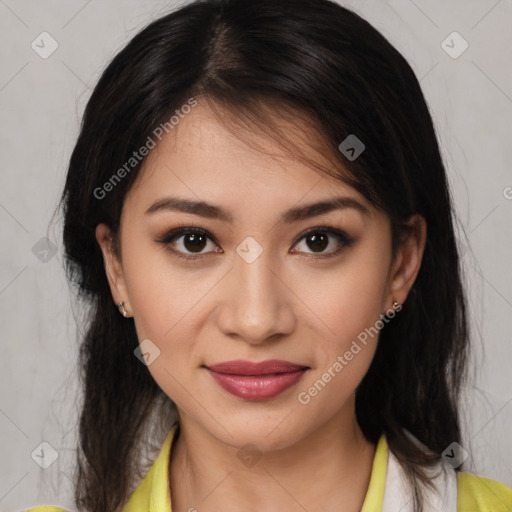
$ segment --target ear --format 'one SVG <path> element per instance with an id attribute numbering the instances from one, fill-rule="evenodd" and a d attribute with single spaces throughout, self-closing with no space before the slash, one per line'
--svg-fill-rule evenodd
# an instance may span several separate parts
<path id="1" fill-rule="evenodd" d="M 132 316 L 131 308 L 126 287 L 122 266 L 115 252 L 112 234 L 110 228 L 105 224 L 98 224 L 95 231 L 96 238 L 102 250 L 106 274 L 114 301 L 116 306 L 122 301 L 129 316 Z"/>
<path id="2" fill-rule="evenodd" d="M 416 214 L 411 217 L 407 223 L 410 228 L 401 242 L 394 260 L 390 276 L 388 304 L 392 304 L 393 300 L 401 304 L 404 303 L 420 269 L 426 242 L 427 224 L 424 218 L 420 215 Z"/>

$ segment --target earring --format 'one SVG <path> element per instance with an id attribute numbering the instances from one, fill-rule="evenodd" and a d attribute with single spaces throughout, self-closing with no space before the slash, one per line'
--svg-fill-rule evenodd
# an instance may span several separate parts
<path id="1" fill-rule="evenodd" d="M 389 317 L 387 318 L 392 318 L 394 317 L 396 313 L 395 310 L 401 311 L 400 310 L 402 305 L 393 299 L 393 301 L 392 308 L 391 308 L 384 313 L 383 315 Z"/>
<path id="2" fill-rule="evenodd" d="M 130 315 L 129 317 L 126 310 L 124 307 L 124 302 L 119 302 L 117 306 L 120 311 L 121 314 L 126 318 L 130 318 Z"/>

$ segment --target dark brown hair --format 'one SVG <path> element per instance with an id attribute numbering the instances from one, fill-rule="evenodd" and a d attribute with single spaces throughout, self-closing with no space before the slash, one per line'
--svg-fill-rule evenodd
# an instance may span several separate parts
<path id="1" fill-rule="evenodd" d="M 417 79 L 407 61 L 377 30 L 355 13 L 328 0 L 198 0 L 156 20 L 136 35 L 105 69 L 86 106 L 77 143 L 71 157 L 63 195 L 65 256 L 68 278 L 77 285 L 79 294 L 90 306 L 80 350 L 81 378 L 84 386 L 79 428 L 79 445 L 75 501 L 80 511 L 118 511 L 128 498 L 137 479 L 143 474 L 140 458 L 142 440 L 154 427 L 165 433 L 176 419 L 175 406 L 132 352 L 139 345 L 133 322 L 122 317 L 113 302 L 94 228 L 105 222 L 116 236 L 124 199 L 144 161 L 139 162 L 103 199 L 96 193 L 173 113 L 192 97 L 221 107 L 228 125 L 243 119 L 272 127 L 271 117 L 295 110 L 300 125 L 308 121 L 330 152 L 333 167 L 324 171 L 350 184 L 390 217 L 394 249 L 409 217 L 417 212 L 427 220 L 427 239 L 421 269 L 401 312 L 381 330 L 377 351 L 369 369 L 356 392 L 356 417 L 366 437 L 374 443 L 385 432 L 390 448 L 402 462 L 415 489 L 415 510 L 421 510 L 421 486 L 429 481 L 422 470 L 440 459 L 440 453 L 453 441 L 461 442 L 458 401 L 465 374 L 468 345 L 466 306 L 453 222 L 453 213 L 449 189 L 433 123 Z M 351 133 L 364 142 L 366 151 L 350 162 L 337 147 Z M 408 430 L 430 450 L 420 449 L 407 435 Z"/>

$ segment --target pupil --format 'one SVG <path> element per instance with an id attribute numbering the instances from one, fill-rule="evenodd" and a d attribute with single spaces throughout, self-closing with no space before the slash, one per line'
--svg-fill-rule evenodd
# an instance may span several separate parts
<path id="1" fill-rule="evenodd" d="M 313 247 L 309 247 L 312 249 L 319 249 L 318 253 L 325 249 L 328 244 L 328 242 L 327 238 L 325 234 L 321 234 L 319 235 L 311 235 L 307 238 L 312 242 Z"/>
<path id="2" fill-rule="evenodd" d="M 202 234 L 192 233 L 185 237 L 184 243 L 186 248 L 192 252 L 201 252 L 204 248 L 205 237 Z"/>

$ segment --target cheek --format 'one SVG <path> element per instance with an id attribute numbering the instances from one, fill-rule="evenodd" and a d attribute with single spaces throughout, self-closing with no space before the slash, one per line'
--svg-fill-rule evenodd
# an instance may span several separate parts
<path id="1" fill-rule="evenodd" d="M 207 294 L 213 283 L 213 278 L 207 276 L 203 279 L 199 279 L 191 286 L 190 277 L 183 269 L 171 262 L 164 249 L 148 244 L 130 244 L 127 238 L 123 261 L 125 280 L 135 318 L 135 326 L 139 342 L 149 339 L 160 351 L 159 355 L 148 367 L 158 384 L 170 395 L 168 387 L 174 388 L 175 381 L 171 378 L 170 374 L 180 380 L 179 376 L 192 361 L 196 336 L 190 329 L 197 312 L 196 305 L 201 297 Z"/>
<path id="2" fill-rule="evenodd" d="M 375 256 L 378 252 L 374 251 L 369 254 L 365 253 L 361 256 L 356 252 L 345 262 L 325 272 L 316 270 L 303 272 L 297 286 L 294 290 L 316 315 L 310 318 L 316 318 L 318 326 L 317 331 L 322 332 L 329 347 L 335 347 L 340 350 L 366 328 L 374 324 L 385 310 L 384 298 L 386 289 L 387 262 Z"/>
<path id="3" fill-rule="evenodd" d="M 386 311 L 383 302 L 386 288 L 387 260 L 378 256 L 378 249 L 363 251 L 360 257 L 354 257 L 334 270 L 324 274 L 317 272 L 314 280 L 307 274 L 303 275 L 297 294 L 302 297 L 308 297 L 307 303 L 315 314 L 309 322 L 314 322 L 317 327 L 313 329 L 318 334 L 315 346 L 310 348 L 314 351 L 317 365 L 301 389 L 313 399 L 328 410 L 335 409 L 355 390 L 368 370 L 376 350 L 380 329 L 384 325 L 380 315 Z"/>
<path id="4" fill-rule="evenodd" d="M 126 257 L 123 264 L 126 284 L 130 298 L 130 303 L 137 319 L 136 323 L 138 332 L 145 337 L 153 337 L 158 340 L 164 341 L 172 338 L 172 334 L 180 328 L 182 321 L 194 312 L 194 306 L 202 296 L 206 294 L 213 284 L 213 277 L 205 272 L 203 278 L 198 276 L 192 277 L 190 271 L 187 271 L 168 254 L 164 247 L 149 242 L 139 243 L 131 243 L 127 240 L 125 249 Z M 139 235 L 142 241 L 145 235 Z M 129 238 L 134 240 L 137 236 L 133 236 Z"/>

